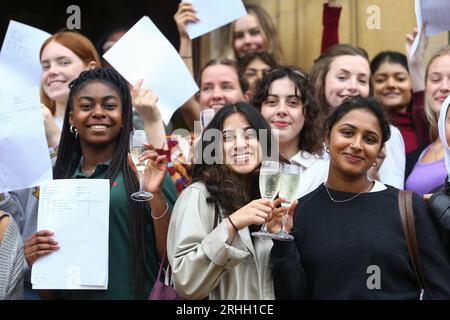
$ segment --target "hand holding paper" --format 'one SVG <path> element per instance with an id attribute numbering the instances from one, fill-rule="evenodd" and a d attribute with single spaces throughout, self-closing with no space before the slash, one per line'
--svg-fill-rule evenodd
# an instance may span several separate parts
<path id="1" fill-rule="evenodd" d="M 241 0 L 189 0 L 195 9 L 196 16 L 200 21 L 193 23 L 188 23 L 186 27 L 190 38 L 193 39 L 232 22 L 247 14 L 244 6 Z"/>
<path id="2" fill-rule="evenodd" d="M 445 31 L 450 31 L 450 19 L 448 19 L 448 13 L 450 10 L 450 1 L 446 0 L 415 0 L 415 9 L 417 24 L 418 28 L 426 24 L 426 30 L 424 30 L 423 34 L 429 36 Z M 413 44 L 412 45 L 411 50 L 408 56 L 411 57 L 414 55 L 419 46 L 419 40 L 421 39 L 422 29 L 421 29 Z"/>
<path id="3" fill-rule="evenodd" d="M 109 234 L 109 179 L 68 179 L 66 180 L 55 180 L 46 182 L 41 185 L 37 230 L 51 230 L 55 234 L 44 233 L 43 236 L 52 237 L 61 248 L 34 261 L 31 278 L 34 289 L 106 289 L 108 282 L 108 256 Z M 32 252 L 32 243 L 28 242 L 26 254 Z M 49 239 L 44 243 L 47 247 L 56 245 Z"/>
<path id="4" fill-rule="evenodd" d="M 143 79 L 143 88 L 150 88 L 159 98 L 158 107 L 161 113 L 162 120 L 168 124 L 172 113 L 199 90 L 189 71 L 175 49 L 148 17 L 143 17 L 140 21 L 133 26 L 112 48 L 105 53 L 104 57 L 129 83 L 134 84 Z"/>
<path id="5" fill-rule="evenodd" d="M 192 4 L 188 2 L 180 2 L 176 14 L 174 15 L 174 19 L 176 23 L 180 37 L 188 37 L 188 35 L 186 27 L 189 23 L 195 23 L 199 21 L 198 16 L 197 18 L 196 12 Z"/>

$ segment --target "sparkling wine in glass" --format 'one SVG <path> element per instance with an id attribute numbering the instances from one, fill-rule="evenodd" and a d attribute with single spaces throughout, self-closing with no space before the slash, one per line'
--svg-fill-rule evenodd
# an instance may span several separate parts
<path id="1" fill-rule="evenodd" d="M 280 186 L 281 179 L 282 167 L 280 163 L 276 161 L 263 161 L 260 169 L 259 182 L 260 192 L 262 197 L 273 201 L 278 193 Z M 267 238 L 271 238 L 272 234 L 267 231 L 266 223 L 264 223 L 259 231 L 251 233 L 255 237 Z"/>
<path id="2" fill-rule="evenodd" d="M 279 197 L 287 200 L 281 204 L 286 208 L 283 214 L 282 219 L 282 223 L 280 231 L 272 235 L 273 240 L 274 239 L 286 241 L 291 241 L 295 238 L 285 231 L 285 226 L 288 215 L 288 208 L 295 199 L 297 199 L 300 180 L 300 169 L 298 166 L 289 164 L 284 164 L 282 173 L 279 193 Z"/>
<path id="3" fill-rule="evenodd" d="M 201 130 L 203 131 L 210 122 L 214 117 L 216 112 L 214 109 L 210 108 L 209 108 L 200 112 L 200 118 Z"/>
<path id="4" fill-rule="evenodd" d="M 133 162 L 138 172 L 139 180 L 139 191 L 132 194 L 131 197 L 134 201 L 150 201 L 153 197 L 152 193 L 145 191 L 143 187 L 143 178 L 145 169 L 147 165 L 147 160 L 141 161 L 139 160 L 139 156 L 146 151 L 145 144 L 148 144 L 148 141 L 146 133 L 144 130 L 133 130 L 130 135 L 130 151 Z"/>

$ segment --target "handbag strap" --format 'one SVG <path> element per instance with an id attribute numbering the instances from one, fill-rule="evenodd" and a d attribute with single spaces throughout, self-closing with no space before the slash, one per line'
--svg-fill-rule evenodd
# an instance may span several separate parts
<path id="1" fill-rule="evenodd" d="M 424 284 L 423 275 L 421 267 L 420 258 L 416 235 L 415 225 L 414 212 L 412 204 L 412 191 L 399 190 L 398 199 L 401 219 L 402 221 L 402 225 L 405 236 L 409 254 L 411 259 L 416 278 L 421 290 L 421 297 L 424 289 Z"/>
<path id="2" fill-rule="evenodd" d="M 165 265 L 166 255 L 166 251 L 164 251 L 164 253 L 160 263 L 160 265 L 157 278 L 159 282 L 160 279 L 160 277 L 163 267 L 164 263 Z"/>
<path id="3" fill-rule="evenodd" d="M 168 269 L 169 274 L 171 269 L 169 262 L 168 264 L 168 260 L 166 258 L 166 253 L 167 251 L 165 249 L 163 256 L 161 260 L 157 278 L 159 281 L 163 267 L 166 263 L 167 261 Z M 217 227 L 218 223 L 219 215 L 220 215 L 220 211 L 217 204 L 215 204 L 215 211 L 214 226 L 213 228 Z"/>

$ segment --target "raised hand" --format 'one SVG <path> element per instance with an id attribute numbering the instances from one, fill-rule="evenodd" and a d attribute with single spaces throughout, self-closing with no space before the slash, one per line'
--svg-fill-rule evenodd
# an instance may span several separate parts
<path id="1" fill-rule="evenodd" d="M 424 52 L 428 44 L 428 38 L 425 34 L 426 28 L 426 22 L 422 26 L 421 35 L 419 41 L 418 47 L 415 53 L 411 57 L 411 51 L 412 45 L 415 39 L 418 35 L 418 30 L 414 29 L 412 33 L 408 34 L 406 37 L 406 41 L 405 46 L 408 63 L 409 70 L 413 91 L 416 92 L 423 91 L 425 88 L 425 83 L 424 79 L 425 71 L 424 56 Z"/>
<path id="2" fill-rule="evenodd" d="M 144 145 L 147 149 L 139 158 L 140 161 L 148 160 L 146 168 L 144 172 L 143 181 L 145 191 L 153 193 L 157 193 L 161 192 L 161 188 L 165 175 L 167 171 L 167 159 L 166 155 L 159 155 L 153 146 L 149 144 Z M 139 175 L 132 160 L 130 153 L 128 156 L 128 161 L 130 166 L 137 176 Z"/>
<path id="3" fill-rule="evenodd" d="M 415 39 L 418 35 L 418 29 L 414 28 L 412 32 L 406 35 L 405 49 L 409 64 L 423 63 L 424 52 L 428 45 L 429 41 L 429 37 L 425 36 L 426 30 L 426 23 L 422 24 L 421 36 L 420 34 L 419 44 L 417 49 L 413 56 L 410 56 L 411 52 L 412 45 Z"/>
<path id="4" fill-rule="evenodd" d="M 277 208 L 275 207 L 279 205 L 286 199 L 279 198 L 273 201 L 265 198 L 261 198 L 252 201 L 245 206 L 235 212 L 230 216 L 238 229 L 241 229 L 245 227 L 253 224 L 257 225 L 261 225 L 266 222 L 270 221 L 271 222 L 277 220 L 285 210 L 283 207 Z"/>
<path id="5" fill-rule="evenodd" d="M 161 115 L 159 110 L 157 106 L 158 98 L 150 89 L 142 89 L 143 80 L 139 80 L 133 88 L 131 89 L 132 103 L 136 110 L 143 120 L 153 123 L 161 120 Z"/>
<path id="6" fill-rule="evenodd" d="M 41 111 L 44 123 L 45 132 L 47 141 L 49 147 L 55 147 L 59 145 L 59 143 L 61 135 L 61 131 L 57 125 L 53 116 L 50 110 L 45 105 L 41 104 Z"/>
<path id="7" fill-rule="evenodd" d="M 31 268 L 34 262 L 39 258 L 46 255 L 50 254 L 55 251 L 59 250 L 58 242 L 51 238 L 54 234 L 53 232 L 46 230 L 42 230 L 33 234 L 32 234 L 28 240 L 26 240 L 24 247 L 24 253 L 27 264 Z"/>
<path id="8" fill-rule="evenodd" d="M 189 22 L 194 23 L 200 20 L 198 18 L 196 15 L 196 11 L 194 9 L 192 4 L 187 2 L 180 2 L 178 8 L 178 9 L 174 16 L 174 19 L 176 23 L 180 37 L 184 37 L 187 38 L 188 36 L 186 29 L 186 24 Z"/>
<path id="9" fill-rule="evenodd" d="M 337 0 L 328 0 L 327 3 L 329 7 L 340 7 L 339 1 Z"/>
<path id="10" fill-rule="evenodd" d="M 274 234 L 280 231 L 281 229 L 282 216 L 284 212 L 286 209 L 286 207 L 282 207 L 280 208 L 276 208 L 273 213 L 273 219 L 268 222 L 267 224 L 267 228 L 269 232 Z M 298 200 L 294 200 L 291 204 L 288 210 L 287 221 L 286 219 L 285 229 L 288 233 L 292 230 L 293 224 L 293 215 L 298 203 Z M 279 200 L 285 200 L 280 198 L 279 198 L 274 201 L 275 205 L 276 204 L 275 202 Z M 282 201 L 280 201 L 280 205 Z"/>
<path id="11" fill-rule="evenodd" d="M 258 225 L 263 224 L 266 220 L 270 220 L 272 217 L 273 203 L 268 199 L 263 198 L 252 201 L 240 209 L 231 214 L 230 217 L 233 221 L 238 230 L 253 224 Z"/>

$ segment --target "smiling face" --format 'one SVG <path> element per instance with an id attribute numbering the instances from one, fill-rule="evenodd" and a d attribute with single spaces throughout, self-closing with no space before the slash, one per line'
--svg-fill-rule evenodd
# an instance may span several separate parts
<path id="1" fill-rule="evenodd" d="M 73 110 L 69 115 L 69 121 L 78 131 L 81 146 L 88 146 L 99 147 L 112 146 L 113 151 L 122 125 L 122 103 L 118 92 L 109 85 L 98 81 L 93 81 L 83 86 L 73 98 Z"/>
<path id="2" fill-rule="evenodd" d="M 382 105 L 388 109 L 402 112 L 406 111 L 407 107 L 411 100 L 411 80 L 408 72 L 400 63 L 383 62 L 375 72 L 372 79 L 373 89 L 374 96 Z"/>
<path id="3" fill-rule="evenodd" d="M 428 105 L 432 111 L 438 114 L 440 110 L 442 104 L 445 99 L 450 93 L 450 55 L 447 54 L 437 58 L 429 65 L 426 84 L 426 97 Z"/>
<path id="4" fill-rule="evenodd" d="M 254 91 L 253 90 L 255 86 L 256 82 L 262 78 L 264 74 L 264 72 L 271 68 L 270 67 L 270 66 L 260 59 L 256 58 L 253 60 L 246 66 L 244 71 L 244 75 L 249 83 L 250 91 Z"/>
<path id="5" fill-rule="evenodd" d="M 356 96 L 360 95 L 366 98 L 369 94 L 369 87 L 370 69 L 369 62 L 364 58 L 358 55 L 345 55 L 336 57 L 330 65 L 330 68 L 325 78 L 325 95 L 328 105 L 335 108 L 341 104 L 346 97 L 351 96 Z"/>
<path id="6" fill-rule="evenodd" d="M 224 120 L 222 133 L 223 135 L 223 152 L 225 165 L 232 171 L 241 176 L 246 177 L 258 167 L 261 161 L 262 150 L 258 140 L 256 130 L 252 128 L 246 117 L 240 113 L 233 113 Z"/>
<path id="7" fill-rule="evenodd" d="M 240 86 L 237 72 L 232 66 L 218 64 L 216 65 L 212 65 L 204 69 L 201 78 L 200 91 L 198 97 L 198 101 L 202 110 L 209 108 L 213 108 L 217 111 L 226 104 L 235 103 L 244 100 L 244 95 Z"/>
<path id="8" fill-rule="evenodd" d="M 329 149 L 330 157 L 330 171 L 338 171 L 342 176 L 361 177 L 367 177 L 367 172 L 376 161 L 382 145 L 382 136 L 381 129 L 378 118 L 371 112 L 367 109 L 354 109 L 346 114 L 338 121 L 333 126 L 329 136 L 326 140 Z"/>
<path id="9" fill-rule="evenodd" d="M 69 94 L 69 90 L 68 86 L 72 80 L 78 77 L 82 71 L 88 70 L 88 66 L 72 51 L 64 46 L 55 41 L 51 41 L 42 51 L 41 60 L 42 73 L 41 74 L 41 81 L 44 91 L 48 96 L 51 99 L 65 104 Z"/>
<path id="10" fill-rule="evenodd" d="M 301 99 L 300 90 L 296 88 L 293 82 L 289 78 L 286 77 L 273 81 L 270 86 L 268 95 L 261 106 L 261 112 L 263 116 L 270 124 L 271 128 L 278 129 L 273 132 L 278 135 L 279 141 L 282 144 L 294 144 L 299 145 L 299 134 L 303 127 L 304 123 L 303 105 Z"/>
<path id="11" fill-rule="evenodd" d="M 259 22 L 257 18 L 253 14 L 249 14 L 245 16 L 238 19 L 233 25 L 233 45 L 236 56 L 240 58 L 247 54 L 251 52 L 261 52 L 267 49 L 267 45 L 266 41 L 263 36 Z"/>

